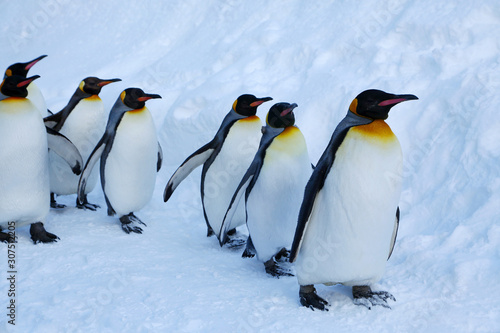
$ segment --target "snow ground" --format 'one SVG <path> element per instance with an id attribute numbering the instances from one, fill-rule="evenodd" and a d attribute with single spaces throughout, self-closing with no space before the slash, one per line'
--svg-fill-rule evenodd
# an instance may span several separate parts
<path id="1" fill-rule="evenodd" d="M 500 190 L 500 121 L 497 116 L 500 82 L 500 3 L 496 1 L 410 1 L 398 0 L 351 2 L 260 1 L 214 0 L 98 2 L 58 0 L 34 0 L 4 3 L 0 16 L 0 66 L 49 54 L 29 72 L 42 76 L 37 82 L 52 110 L 61 110 L 83 77 L 120 78 L 124 81 L 105 87 L 100 95 L 109 109 L 123 89 L 135 85 L 164 99 L 147 102 L 158 126 L 165 158 L 152 202 L 137 214 L 149 225 L 142 235 L 126 235 L 103 208 L 94 213 L 73 208 L 51 212 L 45 225 L 62 239 L 58 243 L 32 246 L 28 228 L 19 228 L 16 327 L 12 327 L 0 312 L 0 330 L 26 332 L 207 332 L 214 331 L 461 332 L 500 332 L 500 231 L 499 216 Z M 199 198 L 199 169 L 181 184 L 167 204 L 162 203 L 162 191 L 171 174 L 187 156 L 211 138 L 236 97 L 244 93 L 274 97 L 274 101 L 296 102 L 297 123 L 307 140 L 312 162 L 316 162 L 353 97 L 366 88 L 418 95 L 420 100 L 395 107 L 388 121 L 401 142 L 405 158 L 400 229 L 396 246 L 384 276 L 375 288 L 392 292 L 396 298 L 391 310 L 376 308 L 369 310 L 353 305 L 349 288 L 318 286 L 318 292 L 330 302 L 330 312 L 311 311 L 300 306 L 296 278 L 269 278 L 258 261 L 240 259 L 240 252 L 220 248 L 214 238 L 207 238 Z M 7 256 L 5 248 L 0 273 L 0 307 L 7 307 Z M 89 200 L 106 206 L 99 188 L 90 194 Z M 258 114 L 263 119 L 270 105 L 261 106 Z M 71 206 L 75 199 L 74 195 L 59 200 Z"/>

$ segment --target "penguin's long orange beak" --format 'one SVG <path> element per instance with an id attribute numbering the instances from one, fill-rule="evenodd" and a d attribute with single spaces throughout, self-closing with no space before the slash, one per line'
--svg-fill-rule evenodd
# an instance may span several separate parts
<path id="1" fill-rule="evenodd" d="M 386 100 L 383 101 L 378 104 L 380 106 L 386 106 L 398 104 L 398 103 L 410 100 L 418 100 L 418 97 L 414 95 L 408 94 L 404 95 L 394 95 L 394 98 L 393 98 Z"/>
<path id="2" fill-rule="evenodd" d="M 144 94 L 146 95 L 138 98 L 137 99 L 137 100 L 142 102 L 145 101 L 152 99 L 161 99 L 161 96 L 157 94 Z"/>
<path id="3" fill-rule="evenodd" d="M 35 75 L 22 81 L 17 84 L 18 89 L 19 88 L 29 85 L 31 82 L 40 77 L 39 75 Z"/>
<path id="4" fill-rule="evenodd" d="M 118 82 L 122 80 L 118 78 L 114 78 L 116 79 L 104 80 L 101 81 L 101 82 L 97 84 L 100 87 L 102 87 L 114 82 Z"/>
<path id="5" fill-rule="evenodd" d="M 272 100 L 272 98 L 270 97 L 266 97 L 264 98 L 259 98 L 257 101 L 250 103 L 251 108 L 252 107 L 257 107 L 265 102 Z"/>
<path id="6" fill-rule="evenodd" d="M 27 71 L 32 68 L 35 64 L 44 58 L 48 56 L 47 55 L 43 55 L 31 61 L 26 64 L 25 69 Z"/>

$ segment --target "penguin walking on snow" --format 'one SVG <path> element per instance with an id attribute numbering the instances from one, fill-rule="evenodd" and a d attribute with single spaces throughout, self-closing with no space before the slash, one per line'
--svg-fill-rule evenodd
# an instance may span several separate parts
<path id="1" fill-rule="evenodd" d="M 390 293 L 382 291 L 372 291 L 370 285 L 378 281 L 383 275 L 386 263 L 392 252 L 396 238 L 399 221 L 399 210 L 398 203 L 401 190 L 402 162 L 402 154 L 399 142 L 385 121 L 391 108 L 400 102 L 419 99 L 413 95 L 396 95 L 377 90 L 368 90 L 359 94 L 353 101 L 346 116 L 337 126 L 306 187 L 289 261 L 295 262 L 296 273 L 300 287 L 299 295 L 302 306 L 324 310 L 328 302 L 316 294 L 314 284 L 341 284 L 352 287 L 354 303 L 370 308 L 375 305 L 388 306 L 387 299 L 396 300 Z"/>
<path id="2" fill-rule="evenodd" d="M 207 237 L 215 234 L 220 241 L 220 230 L 227 208 L 240 181 L 257 151 L 261 134 L 261 121 L 256 115 L 258 106 L 267 101 L 272 100 L 270 97 L 258 98 L 253 95 L 246 94 L 238 97 L 233 104 L 232 108 L 223 121 L 213 140 L 200 148 L 187 158 L 175 172 L 167 183 L 164 193 L 164 201 L 166 202 L 180 183 L 197 167 L 203 163 L 201 179 L 201 197 L 204 215 L 207 226 Z M 236 227 L 245 223 L 244 207 L 241 206 L 236 216 L 228 227 L 229 234 L 234 234 Z M 241 245 L 237 240 L 233 240 L 229 246 Z"/>
<path id="3" fill-rule="evenodd" d="M 113 79 L 105 80 L 94 77 L 88 77 L 81 81 L 78 87 L 70 99 L 69 103 L 60 111 L 43 119 L 46 127 L 64 135 L 71 140 L 80 152 L 84 161 L 88 159 L 93 149 L 103 134 L 106 126 L 107 114 L 102 101 L 98 96 L 102 88 L 111 83 L 121 81 L 120 79 Z M 73 174 L 68 168 L 67 163 L 53 152 L 49 152 L 50 168 L 51 202 L 51 208 L 64 208 L 65 206 L 56 202 L 55 195 L 68 195 L 77 193 L 79 177 Z M 81 199 L 81 203 L 77 200 L 76 207 L 95 210 L 100 206 L 88 202 L 86 195 L 94 189 L 98 179 L 97 169 L 89 178 L 85 192 Z"/>
<path id="4" fill-rule="evenodd" d="M 26 224 L 31 224 L 30 232 L 33 242 L 53 242 L 57 240 L 57 236 L 46 231 L 43 224 L 49 210 L 49 199 L 48 144 L 60 155 L 72 160 L 67 162 L 72 165 L 73 172 L 79 174 L 81 170 L 82 159 L 77 150 L 65 137 L 52 131 L 47 132 L 38 108 L 28 99 L 28 88 L 38 76 L 27 78 L 16 75 L 12 75 L 5 78 L 0 85 L 0 210 L 0 229 L 15 226 L 16 228 Z M 12 235 L 0 232 L 0 241 L 14 241 Z"/>
<path id="5" fill-rule="evenodd" d="M 221 228 L 221 246 L 227 239 L 227 231 L 239 201 L 244 193 L 249 235 L 244 256 L 252 256 L 252 252 L 256 253 L 259 260 L 263 261 L 267 273 L 277 277 L 291 275 L 288 271 L 280 267 L 278 263 L 280 259 L 288 257 L 288 250 L 292 242 L 303 192 L 312 170 L 305 140 L 300 130 L 295 125 L 295 117 L 293 111 L 298 104 L 278 103 L 271 107 L 268 113 L 259 149 L 246 173 L 242 179 L 234 195 Z"/>
<path id="6" fill-rule="evenodd" d="M 86 188 L 94 166 L 100 158 L 100 170 L 101 184 L 110 216 L 118 214 L 123 230 L 127 233 L 133 232 L 142 233 L 139 224 L 146 225 L 133 213 L 143 208 L 150 201 L 155 187 L 156 173 L 160 170 L 162 162 L 162 152 L 157 139 L 156 130 L 151 114 L 145 106 L 145 102 L 150 99 L 161 98 L 161 96 L 154 94 L 147 94 L 138 88 L 128 88 L 121 93 L 111 110 L 104 134 L 92 152 L 86 164 L 81 176 L 78 188 L 78 199 L 82 205 L 85 199 Z"/>
<path id="7" fill-rule="evenodd" d="M 19 76 L 23 78 L 27 78 L 28 73 L 31 68 L 37 63 L 41 60 L 47 56 L 43 55 L 39 57 L 27 62 L 23 63 L 16 63 L 9 66 L 5 71 L 4 78 L 15 75 Z M 38 108 L 42 116 L 45 117 L 49 115 L 49 112 L 44 98 L 40 90 L 34 82 L 33 82 L 27 86 L 28 95 L 27 98 Z"/>

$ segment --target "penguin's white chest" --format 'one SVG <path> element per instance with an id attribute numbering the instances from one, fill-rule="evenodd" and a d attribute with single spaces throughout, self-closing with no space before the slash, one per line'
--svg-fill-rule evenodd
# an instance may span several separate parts
<path id="1" fill-rule="evenodd" d="M 256 116 L 252 116 L 238 121 L 233 124 L 226 137 L 219 153 L 205 174 L 203 199 L 205 212 L 212 228 L 218 237 L 225 214 L 238 185 L 248 168 L 258 148 L 261 135 L 261 120 Z M 232 220 L 229 230 L 245 223 L 245 214 L 244 205 L 240 203 Z"/>
<path id="2" fill-rule="evenodd" d="M 267 149 L 261 170 L 257 180 L 248 198 L 246 207 L 248 216 L 247 225 L 259 260 L 266 261 L 283 248 L 290 248 L 296 227 L 298 214 L 306 185 L 312 171 L 305 140 L 298 127 L 289 127 L 275 138 Z"/>
<path id="3" fill-rule="evenodd" d="M 77 148 L 82 156 L 84 163 L 86 162 L 94 148 L 102 136 L 106 126 L 107 116 L 101 99 L 97 96 L 93 96 L 82 100 L 76 105 L 66 120 L 60 131 L 60 133 L 66 136 Z M 55 193 L 64 195 L 76 193 L 78 186 L 79 176 L 73 174 L 68 164 L 59 156 L 50 151 L 50 173 L 51 191 Z M 86 194 L 94 189 L 98 179 L 98 170 L 93 170 L 88 180 L 86 188 Z"/>
<path id="4" fill-rule="evenodd" d="M 296 262 L 297 276 L 301 285 L 320 283 L 342 283 L 346 285 L 369 285 L 379 280 L 383 274 L 390 250 L 395 220 L 395 216 L 401 191 L 402 155 L 399 143 L 386 124 L 379 124 L 375 123 L 354 127 L 350 129 L 336 154 L 334 163 L 315 201 Z M 382 126 L 380 130 L 374 126 Z"/>
<path id="5" fill-rule="evenodd" d="M 49 210 L 49 187 L 46 131 L 39 111 L 29 100 L 20 98 L 9 98 L 0 102 L 0 225 L 4 226 L 8 221 L 15 221 L 21 224 L 43 221 Z"/>
<path id="6" fill-rule="evenodd" d="M 125 215 L 143 208 L 150 200 L 155 188 L 158 146 L 156 131 L 150 112 L 145 108 L 125 113 L 117 128 L 111 148 L 105 160 L 101 160 L 101 164 L 104 164 L 104 187 L 104 191 L 113 208 L 118 215 Z"/>

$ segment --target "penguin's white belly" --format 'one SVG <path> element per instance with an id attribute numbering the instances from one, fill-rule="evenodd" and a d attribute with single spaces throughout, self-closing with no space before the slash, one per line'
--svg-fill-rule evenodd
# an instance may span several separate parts
<path id="1" fill-rule="evenodd" d="M 290 249 L 293 239 L 300 207 L 304 193 L 304 189 L 311 174 L 312 170 L 304 138 L 298 129 L 294 127 L 292 136 L 285 133 L 275 138 L 266 151 L 265 159 L 258 178 L 247 200 L 247 211 L 248 217 L 247 226 L 259 259 L 265 262 L 283 248 Z"/>
<path id="2" fill-rule="evenodd" d="M 32 82 L 27 88 L 28 92 L 28 98 L 40 112 L 40 113 L 43 118 L 48 116 L 47 106 L 44 98 L 41 92 L 37 86 L 37 85 Z"/>
<path id="3" fill-rule="evenodd" d="M 16 221 L 18 226 L 23 224 L 43 221 L 48 213 L 50 200 L 48 170 L 47 145 L 46 131 L 40 114 L 37 108 L 27 99 L 9 98 L 0 102 L 0 226 L 5 227 L 9 221 Z"/>
<path id="4" fill-rule="evenodd" d="M 84 164 L 87 160 L 103 134 L 106 126 L 107 116 L 102 103 L 99 97 L 95 96 L 80 101 L 68 117 L 60 131 L 60 133 L 66 136 L 77 148 L 82 156 Z M 79 177 L 73 173 L 69 165 L 58 155 L 51 151 L 49 152 L 50 167 L 50 175 L 51 191 L 57 194 L 64 195 L 73 194 L 77 192 Z M 88 193 L 92 191 L 97 183 L 99 172 L 96 167 L 89 176 L 85 192 Z"/>
<path id="5" fill-rule="evenodd" d="M 105 161 L 100 162 L 105 163 L 104 170 L 104 191 L 112 207 L 119 216 L 125 215 L 139 210 L 145 206 L 150 200 L 154 191 L 156 176 L 158 145 L 155 126 L 148 110 L 144 108 L 139 111 L 126 112 L 117 128 L 111 149 Z"/>
<path id="6" fill-rule="evenodd" d="M 336 153 L 335 161 L 322 188 L 316 198 L 296 262 L 296 270 L 299 284 L 304 285 L 319 283 L 341 283 L 347 285 L 369 285 L 376 282 L 382 277 L 389 254 L 398 203 L 401 190 L 402 156 L 400 145 L 395 136 L 390 140 L 368 141 L 363 135 L 351 129 Z"/>
<path id="7" fill-rule="evenodd" d="M 241 180 L 251 163 L 258 148 L 261 135 L 261 123 L 258 117 L 254 116 L 240 120 L 233 124 L 227 135 L 220 151 L 211 165 L 206 172 L 204 186 L 204 206 L 207 217 L 212 228 L 216 235 L 219 236 L 221 227 L 225 214 L 233 196 Z M 245 211 L 243 202 L 241 201 L 232 220 L 229 230 L 245 223 Z"/>

